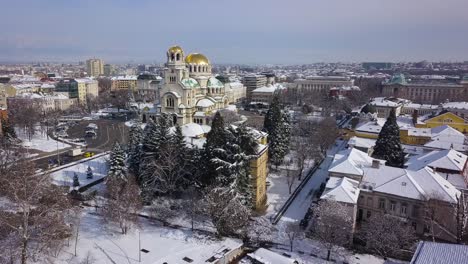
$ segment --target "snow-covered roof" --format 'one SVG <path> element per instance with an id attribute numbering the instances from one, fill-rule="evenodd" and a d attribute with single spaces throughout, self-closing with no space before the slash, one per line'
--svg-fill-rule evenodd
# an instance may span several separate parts
<path id="1" fill-rule="evenodd" d="M 324 193 L 321 197 L 321 199 L 333 200 L 339 202 L 347 203 L 352 204 L 356 204 L 358 200 L 359 194 L 359 187 L 358 189 L 359 182 L 345 177 L 330 177 L 326 185 Z"/>
<path id="2" fill-rule="evenodd" d="M 197 102 L 196 106 L 203 107 L 210 107 L 214 105 L 214 102 L 208 99 L 204 98 L 202 99 Z"/>
<path id="3" fill-rule="evenodd" d="M 273 93 L 277 90 L 280 89 L 284 89 L 284 87 L 280 84 L 276 83 L 278 84 L 268 85 L 270 86 L 264 86 L 253 90 L 252 92 L 263 93 Z"/>
<path id="4" fill-rule="evenodd" d="M 328 170 L 330 172 L 361 176 L 363 175 L 363 167 L 372 165 L 373 158 L 372 158 L 366 153 L 354 148 L 343 150 L 337 153 L 334 157 L 333 161 Z"/>
<path id="5" fill-rule="evenodd" d="M 211 127 L 210 126 L 195 124 L 197 123 L 189 123 L 181 126 L 182 134 L 183 136 L 188 137 L 199 137 L 207 133 L 211 130 Z"/>
<path id="6" fill-rule="evenodd" d="M 249 257 L 263 264 L 292 264 L 299 263 L 295 260 L 287 257 L 274 252 L 263 248 L 258 248 L 255 252 L 251 253 L 248 254 Z"/>
<path id="7" fill-rule="evenodd" d="M 466 263 L 468 256 L 468 245 L 439 243 L 427 241 L 420 241 L 411 261 L 411 264 L 455 264 Z"/>
<path id="8" fill-rule="evenodd" d="M 366 167 L 360 186 L 361 191 L 373 191 L 419 200 L 423 200 L 433 198 L 441 199 L 450 202 L 456 202 L 456 197 L 460 195 L 460 192 L 450 183 L 430 168 L 426 167 L 418 171 L 410 171 L 405 169 L 386 166 L 381 166 L 378 168 Z"/>
<path id="9" fill-rule="evenodd" d="M 406 164 L 408 169 L 413 170 L 418 170 L 423 168 L 426 166 L 436 169 L 436 168 L 462 172 L 467 160 L 467 156 L 457 151 L 452 149 L 447 150 L 435 150 L 428 153 L 423 154 L 416 156 L 411 157 Z"/>
<path id="10" fill-rule="evenodd" d="M 402 105 L 402 103 L 406 101 L 406 100 L 398 98 L 393 98 L 379 97 L 375 97 L 377 98 L 373 98 L 369 103 L 370 104 L 379 107 L 390 107 L 395 108 Z"/>
<path id="11" fill-rule="evenodd" d="M 373 147 L 374 146 L 375 146 L 376 141 L 375 139 L 363 138 L 354 136 L 350 138 L 347 145 L 359 148 L 363 148 L 368 149 Z"/>
<path id="12" fill-rule="evenodd" d="M 88 78 L 79 78 L 75 79 L 76 82 L 81 83 L 97 83 L 97 80 L 92 79 Z M 115 78 L 114 76 L 113 78 Z"/>
<path id="13" fill-rule="evenodd" d="M 468 102 L 448 102 L 446 103 L 445 103 L 441 106 L 445 109 L 453 109 L 464 110 L 468 110 Z"/>
<path id="14" fill-rule="evenodd" d="M 112 81 L 125 80 L 137 80 L 138 76 L 134 75 L 127 75 L 123 76 L 116 76 L 111 78 Z"/>
<path id="15" fill-rule="evenodd" d="M 436 127 L 431 129 L 432 136 L 432 140 L 425 144 L 424 146 L 433 148 L 444 149 L 450 149 L 452 148 L 458 151 L 468 151 L 468 146 L 464 144 L 466 143 L 466 138 L 464 134 L 451 127 L 447 125 Z"/>

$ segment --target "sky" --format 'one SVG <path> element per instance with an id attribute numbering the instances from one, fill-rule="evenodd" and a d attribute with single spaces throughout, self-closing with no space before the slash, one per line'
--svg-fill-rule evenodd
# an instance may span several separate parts
<path id="1" fill-rule="evenodd" d="M 468 61 L 468 0 L 240 0 L 0 0 L 1 12 L 0 61 L 9 62 L 51 61 L 75 62 L 93 57 L 112 63 L 130 62 L 141 63 L 165 62 L 167 48 L 176 44 L 181 45 L 186 54 L 193 52 L 203 53 L 214 63 L 257 64 L 298 64 L 320 62 L 404 61 Z"/>

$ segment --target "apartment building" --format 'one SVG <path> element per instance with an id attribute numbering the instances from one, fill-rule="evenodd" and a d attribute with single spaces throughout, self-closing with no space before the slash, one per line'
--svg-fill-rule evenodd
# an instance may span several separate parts
<path id="1" fill-rule="evenodd" d="M 87 68 L 87 72 L 89 76 L 97 77 L 104 74 L 104 64 L 102 60 L 100 59 L 93 58 L 86 61 Z"/>
<path id="2" fill-rule="evenodd" d="M 332 88 L 339 87 L 350 87 L 354 86 L 354 80 L 348 77 L 336 76 L 310 76 L 303 79 L 297 79 L 294 81 L 294 85 L 298 92 L 317 92 L 328 91 Z"/>
<path id="3" fill-rule="evenodd" d="M 266 86 L 267 84 L 267 78 L 265 75 L 261 75 L 251 74 L 253 75 L 248 75 L 243 77 L 243 83 L 246 88 L 246 97 L 249 102 L 251 101 L 252 97 L 252 93 L 255 89 Z"/>
<path id="4" fill-rule="evenodd" d="M 116 76 L 111 78 L 111 89 L 112 91 L 123 90 L 129 90 L 136 91 L 138 86 L 138 77 L 135 75 L 127 75 L 125 76 Z"/>

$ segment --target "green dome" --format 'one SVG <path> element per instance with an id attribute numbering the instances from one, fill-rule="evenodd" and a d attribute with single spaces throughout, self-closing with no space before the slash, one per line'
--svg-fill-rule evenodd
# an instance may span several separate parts
<path id="1" fill-rule="evenodd" d="M 195 79 L 191 78 L 185 78 L 187 79 L 182 79 L 181 82 L 185 87 L 190 88 L 197 88 L 201 86 L 199 84 Z"/>
<path id="2" fill-rule="evenodd" d="M 392 84 L 398 84 L 402 85 L 407 84 L 407 82 L 405 78 L 404 74 L 394 74 L 392 78 L 389 83 Z"/>

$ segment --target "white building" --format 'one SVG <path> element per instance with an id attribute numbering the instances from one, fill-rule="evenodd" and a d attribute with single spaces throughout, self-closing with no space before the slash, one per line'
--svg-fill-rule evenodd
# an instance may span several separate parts
<path id="1" fill-rule="evenodd" d="M 164 76 L 160 91 L 160 100 L 155 106 L 158 112 L 154 115 L 159 115 L 163 113 L 170 115 L 172 122 L 181 125 L 194 122 L 203 125 L 209 124 L 209 119 L 216 110 L 224 108 L 238 100 L 237 95 L 241 96 L 243 92 L 229 93 L 232 87 L 225 85 L 211 74 L 211 63 L 205 55 L 198 53 L 192 53 L 186 56 L 181 47 L 177 46 L 172 46 L 167 52 L 167 61 L 165 65 Z"/>

